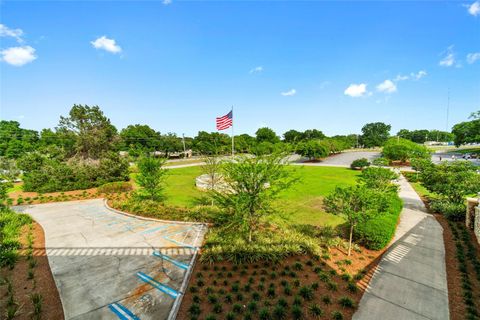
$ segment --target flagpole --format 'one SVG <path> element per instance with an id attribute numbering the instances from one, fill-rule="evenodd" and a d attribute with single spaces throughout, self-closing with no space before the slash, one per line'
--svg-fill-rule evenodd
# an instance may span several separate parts
<path id="1" fill-rule="evenodd" d="M 231 128 L 232 142 L 232 160 L 234 157 L 234 129 L 233 112 L 233 105 L 231 110 L 232 114 L 232 124 Z"/>

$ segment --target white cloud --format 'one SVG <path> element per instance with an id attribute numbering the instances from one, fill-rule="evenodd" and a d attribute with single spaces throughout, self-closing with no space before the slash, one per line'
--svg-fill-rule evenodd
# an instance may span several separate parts
<path id="1" fill-rule="evenodd" d="M 344 94 L 349 96 L 352 97 L 361 97 L 367 94 L 367 84 L 363 83 L 359 84 L 351 84 L 345 89 Z"/>
<path id="2" fill-rule="evenodd" d="M 23 41 L 22 37 L 24 34 L 23 30 L 19 29 L 11 29 L 4 25 L 5 24 L 0 24 L 0 37 L 11 37 L 15 38 L 17 42 L 22 43 Z"/>
<path id="3" fill-rule="evenodd" d="M 254 68 L 252 68 L 249 72 L 250 74 L 263 72 L 264 68 L 263 70 L 263 66 L 258 66 Z"/>
<path id="4" fill-rule="evenodd" d="M 294 96 L 296 93 L 296 89 L 292 89 L 290 90 L 285 92 L 281 92 L 281 95 L 284 96 Z"/>
<path id="5" fill-rule="evenodd" d="M 410 74 L 411 78 L 415 80 L 419 80 L 427 75 L 427 72 L 425 70 L 421 70 L 416 73 L 412 73 Z"/>
<path id="6" fill-rule="evenodd" d="M 0 51 L 1 59 L 7 63 L 16 66 L 22 66 L 35 60 L 37 57 L 35 54 L 35 49 L 29 46 L 24 46 L 20 47 L 13 47 Z"/>
<path id="7" fill-rule="evenodd" d="M 91 41 L 92 46 L 97 49 L 101 49 L 115 54 L 121 52 L 122 50 L 120 46 L 115 43 L 117 42 L 113 39 L 110 39 L 105 36 L 101 36 L 103 37 L 98 38 L 94 41 Z"/>
<path id="8" fill-rule="evenodd" d="M 453 44 L 451 47 L 450 45 L 444 53 L 446 55 L 440 60 L 439 65 L 442 66 L 446 67 L 450 67 L 454 65 L 456 61 L 455 59 L 455 55 L 453 51 Z"/>
<path id="9" fill-rule="evenodd" d="M 471 53 L 467 54 L 467 61 L 469 64 L 473 64 L 474 63 L 478 60 L 480 60 L 480 52 L 475 52 L 477 53 Z"/>
<path id="10" fill-rule="evenodd" d="M 468 10 L 469 14 L 476 16 L 480 15 L 480 1 L 476 1 L 470 5 L 465 6 L 469 9 Z"/>
<path id="11" fill-rule="evenodd" d="M 172 0 L 164 0 L 161 2 L 165 5 L 168 5 L 172 3 Z"/>
<path id="12" fill-rule="evenodd" d="M 409 76 L 403 75 L 397 75 L 395 79 L 394 80 L 395 82 L 408 80 L 409 78 Z"/>
<path id="13" fill-rule="evenodd" d="M 387 93 L 393 93 L 397 91 L 397 88 L 394 82 L 388 79 L 376 86 L 377 91 Z"/>

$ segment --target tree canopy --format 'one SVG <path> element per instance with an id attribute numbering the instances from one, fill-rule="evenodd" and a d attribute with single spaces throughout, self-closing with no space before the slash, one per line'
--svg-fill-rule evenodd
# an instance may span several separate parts
<path id="1" fill-rule="evenodd" d="M 369 123 L 362 127 L 362 132 L 361 141 L 364 146 L 369 148 L 383 146 L 388 139 L 390 135 L 391 125 L 388 125 L 382 122 L 376 122 L 374 123 Z"/>

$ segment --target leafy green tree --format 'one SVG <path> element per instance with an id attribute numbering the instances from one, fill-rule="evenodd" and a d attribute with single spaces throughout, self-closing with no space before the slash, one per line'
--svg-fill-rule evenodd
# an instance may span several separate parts
<path id="1" fill-rule="evenodd" d="M 343 188 L 338 186 L 333 193 L 327 196 L 324 200 L 324 204 L 327 211 L 333 214 L 344 216 L 349 226 L 349 243 L 348 254 L 350 257 L 353 237 L 354 228 L 360 223 L 364 223 L 380 214 L 384 210 L 387 205 L 386 198 L 383 193 L 363 185 L 355 185 L 357 186 Z"/>
<path id="2" fill-rule="evenodd" d="M 34 150 L 38 141 L 38 132 L 21 128 L 19 122 L 15 121 L 6 121 L 2 120 L 0 123 L 0 156 L 5 156 L 9 158 L 18 158 L 25 153 L 29 152 Z"/>
<path id="3" fill-rule="evenodd" d="M 233 218 L 230 227 L 238 228 L 244 234 L 246 241 L 252 242 L 255 232 L 262 227 L 262 218 L 275 212 L 272 203 L 281 191 L 288 189 L 296 180 L 295 175 L 283 161 L 284 156 L 275 154 L 276 155 L 265 155 L 253 157 L 239 157 L 234 161 L 224 163 L 222 174 L 226 184 L 231 192 L 224 192 L 214 191 L 215 203 Z"/>
<path id="4" fill-rule="evenodd" d="M 137 125 L 130 125 L 125 128 L 121 130 L 120 135 L 123 150 L 129 151 L 134 154 L 156 151 L 159 147 L 161 142 L 161 137 L 160 133 L 156 131 L 147 125 L 135 124 Z"/>
<path id="5" fill-rule="evenodd" d="M 16 161 L 12 159 L 9 159 L 5 157 L 0 157 L 0 181 L 5 180 L 11 182 L 15 182 L 15 180 L 19 177 L 20 173 L 21 173 L 16 164 Z"/>
<path id="6" fill-rule="evenodd" d="M 75 150 L 77 155 L 84 158 L 91 158 L 96 159 L 100 158 L 102 154 L 113 149 L 115 140 L 117 136 L 116 128 L 112 125 L 110 121 L 103 113 L 98 106 L 91 107 L 87 105 L 74 105 L 70 111 L 68 117 L 60 117 L 58 128 L 75 136 Z"/>
<path id="7" fill-rule="evenodd" d="M 422 158 L 424 159 L 430 157 L 430 153 L 426 147 L 413 142 L 409 140 L 396 138 L 390 138 L 384 146 L 382 152 L 384 157 L 392 161 L 400 161 L 405 162 L 414 159 Z"/>
<path id="8" fill-rule="evenodd" d="M 309 130 L 306 130 L 301 134 L 302 140 L 323 139 L 327 137 L 323 134 L 323 132 L 316 129 L 307 129 Z"/>
<path id="9" fill-rule="evenodd" d="M 480 120 L 477 115 L 479 113 L 473 113 L 471 117 L 474 120 L 459 123 L 453 126 L 452 132 L 455 136 L 454 142 L 457 147 L 463 144 L 470 143 L 480 143 Z"/>
<path id="10" fill-rule="evenodd" d="M 237 152 L 242 153 L 246 153 L 250 152 L 255 149 L 256 143 L 256 139 L 253 137 L 247 134 L 240 134 L 242 135 L 235 136 L 235 141 L 234 139 L 236 153 Z"/>
<path id="11" fill-rule="evenodd" d="M 200 131 L 194 139 L 193 142 L 193 148 L 197 151 L 202 154 L 208 155 L 215 154 L 225 154 L 231 152 L 231 139 L 228 135 L 221 133 L 215 132 L 209 133 L 204 131 Z"/>
<path id="12" fill-rule="evenodd" d="M 363 170 L 360 176 L 360 180 L 367 188 L 371 189 L 375 189 L 384 192 L 397 192 L 398 186 L 391 182 L 399 177 L 395 172 L 389 169 L 377 167 L 370 167 Z"/>
<path id="13" fill-rule="evenodd" d="M 470 162 L 462 161 L 453 161 L 451 162 L 442 162 L 437 165 L 422 164 L 420 177 L 424 186 L 430 191 L 439 194 L 449 201 L 455 203 L 463 203 L 468 195 L 477 193 L 480 189 L 480 176 L 477 172 L 478 168 Z"/>
<path id="14" fill-rule="evenodd" d="M 168 133 L 161 136 L 160 148 L 164 153 L 166 158 L 168 158 L 169 154 L 171 153 L 183 151 L 183 146 L 181 138 L 177 137 L 176 134 L 172 133 Z"/>
<path id="15" fill-rule="evenodd" d="M 166 169 L 163 167 L 165 163 L 165 159 L 150 157 L 142 157 L 138 162 L 138 166 L 139 172 L 136 178 L 136 181 L 141 188 L 138 193 L 138 196 L 146 198 L 153 201 L 159 201 L 163 200 L 164 181 L 167 173 Z"/>
<path id="16" fill-rule="evenodd" d="M 301 143 L 298 145 L 296 150 L 299 154 L 312 160 L 313 159 L 318 159 L 327 157 L 330 153 L 330 150 L 328 145 L 329 144 L 319 140 L 309 140 L 311 141 L 306 141 Z"/>
<path id="17" fill-rule="evenodd" d="M 381 122 L 376 122 L 374 123 L 369 123 L 365 125 L 362 129 L 361 141 L 364 146 L 368 148 L 374 147 L 383 146 L 388 139 L 390 135 L 391 126 Z"/>
<path id="18" fill-rule="evenodd" d="M 285 142 L 290 143 L 295 143 L 300 142 L 301 139 L 302 141 L 302 133 L 296 130 L 292 130 L 294 129 L 288 131 L 283 134 L 284 140 Z"/>
<path id="19" fill-rule="evenodd" d="M 261 143 L 262 142 L 269 142 L 273 144 L 274 144 L 280 141 L 275 132 L 271 129 L 267 127 L 262 127 L 264 128 L 259 128 L 256 132 L 256 138 L 257 142 Z"/>

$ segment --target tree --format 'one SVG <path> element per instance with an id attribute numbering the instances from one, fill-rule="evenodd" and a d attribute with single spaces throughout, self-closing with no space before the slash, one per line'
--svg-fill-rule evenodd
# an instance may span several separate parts
<path id="1" fill-rule="evenodd" d="M 262 142 L 269 142 L 273 144 L 274 144 L 280 141 L 275 132 L 271 129 L 267 127 L 261 127 L 263 128 L 259 128 L 256 132 L 256 138 L 257 142 L 261 143 Z"/>
<path id="2" fill-rule="evenodd" d="M 369 188 L 364 185 L 359 185 L 345 188 L 337 187 L 334 192 L 325 198 L 324 202 L 327 212 L 344 216 L 349 226 L 349 241 L 348 254 L 350 257 L 353 238 L 353 232 L 356 225 L 360 223 L 363 223 L 375 217 L 380 214 L 387 204 L 383 193 Z"/>
<path id="3" fill-rule="evenodd" d="M 222 162 L 218 156 L 207 156 L 203 158 L 204 163 L 202 166 L 202 172 L 208 176 L 208 190 L 213 191 L 217 189 L 217 184 L 222 181 L 222 173 L 221 175 Z M 214 201 L 213 196 L 212 199 L 211 204 L 213 207 Z"/>
<path id="4" fill-rule="evenodd" d="M 330 153 L 330 151 L 329 146 L 325 143 L 319 140 L 309 140 L 311 141 L 306 141 L 299 144 L 297 148 L 297 152 L 301 155 L 305 157 L 307 157 L 311 160 L 314 159 L 318 159 L 327 157 Z"/>
<path id="5" fill-rule="evenodd" d="M 235 148 L 236 152 L 242 153 L 246 153 L 250 152 L 255 148 L 256 144 L 256 139 L 253 137 L 247 134 L 242 134 L 240 135 L 235 137 L 234 144 L 235 142 Z"/>
<path id="6" fill-rule="evenodd" d="M 232 216 L 234 227 L 238 226 L 248 242 L 252 242 L 255 231 L 261 227 L 262 218 L 275 212 L 272 206 L 272 202 L 280 192 L 290 187 L 296 180 L 292 172 L 283 161 L 284 156 L 275 154 L 277 155 L 267 155 L 252 157 L 238 157 L 235 162 L 225 162 L 222 172 L 227 188 L 231 192 L 224 192 L 214 191 L 214 198 L 217 205 Z"/>
<path id="7" fill-rule="evenodd" d="M 453 126 L 452 132 L 455 136 L 454 142 L 457 147 L 463 144 L 468 143 L 476 143 L 480 142 L 480 121 L 477 117 L 478 112 L 473 114 L 473 120 L 459 123 Z"/>
<path id="8" fill-rule="evenodd" d="M 98 106 L 91 107 L 87 105 L 74 105 L 70 111 L 68 117 L 61 116 L 59 122 L 58 129 L 71 133 L 75 135 L 75 150 L 77 155 L 84 158 L 89 158 L 98 159 L 104 153 L 113 149 L 113 145 L 117 132 L 115 127 L 111 124 L 109 119 L 105 116 Z"/>
<path id="9" fill-rule="evenodd" d="M 15 121 L 6 121 L 2 120 L 0 123 L 0 156 L 5 156 L 9 158 L 17 158 L 27 152 L 33 151 L 35 147 L 38 142 L 38 132 L 21 128 L 19 122 Z"/>
<path id="10" fill-rule="evenodd" d="M 296 143 L 302 140 L 302 133 L 296 130 L 289 130 L 283 134 L 284 140 L 285 142 L 290 143 Z"/>
<path id="11" fill-rule="evenodd" d="M 322 139 L 326 138 L 326 137 L 323 133 L 323 132 L 316 129 L 308 129 L 303 132 L 302 135 L 301 134 L 303 140 Z"/>
<path id="12" fill-rule="evenodd" d="M 382 152 L 384 157 L 392 161 L 399 161 L 404 162 L 409 161 L 413 159 L 423 158 L 424 159 L 430 157 L 430 153 L 426 147 L 405 139 L 391 138 L 385 144 Z"/>
<path id="13" fill-rule="evenodd" d="M 221 133 L 215 132 L 209 133 L 204 131 L 200 131 L 194 139 L 193 142 L 193 148 L 202 154 L 210 155 L 213 154 L 223 154 L 231 152 L 231 139 L 228 135 Z"/>
<path id="14" fill-rule="evenodd" d="M 390 134 L 391 126 L 381 122 L 374 123 L 368 123 L 362 128 L 362 132 L 361 141 L 364 146 L 368 148 L 382 146 L 388 139 Z"/>
<path id="15" fill-rule="evenodd" d="M 466 196 L 476 193 L 480 190 L 480 176 L 477 172 L 478 168 L 472 163 L 464 161 L 454 161 L 450 162 L 442 162 L 437 165 L 422 164 L 420 176 L 423 185 L 430 191 L 439 194 L 450 202 L 457 203 L 457 204 L 464 203 Z"/>
<path id="16" fill-rule="evenodd" d="M 360 180 L 367 188 L 371 189 L 375 189 L 384 192 L 395 192 L 398 190 L 398 186 L 391 183 L 393 180 L 398 179 L 399 176 L 393 171 L 389 169 L 377 167 L 370 167 L 363 170 L 360 176 Z"/>
<path id="17" fill-rule="evenodd" d="M 141 190 L 137 193 L 140 197 L 144 197 L 150 200 L 155 201 L 161 201 L 163 198 L 164 182 L 167 172 L 165 168 L 163 168 L 166 160 L 161 158 L 147 157 L 142 157 L 138 162 L 139 173 L 136 178 L 136 181 L 141 188 Z"/>
<path id="18" fill-rule="evenodd" d="M 161 136 L 160 145 L 159 147 L 164 153 L 167 159 L 170 153 L 183 151 L 183 145 L 181 139 L 176 136 L 176 134 L 172 133 L 168 133 Z"/>
<path id="19" fill-rule="evenodd" d="M 123 129 L 120 134 L 121 141 L 123 145 L 123 149 L 133 152 L 134 154 L 143 152 L 143 153 L 157 150 L 159 147 L 161 138 L 160 133 L 156 131 L 147 125 L 135 124 L 137 125 L 130 125 Z"/>

